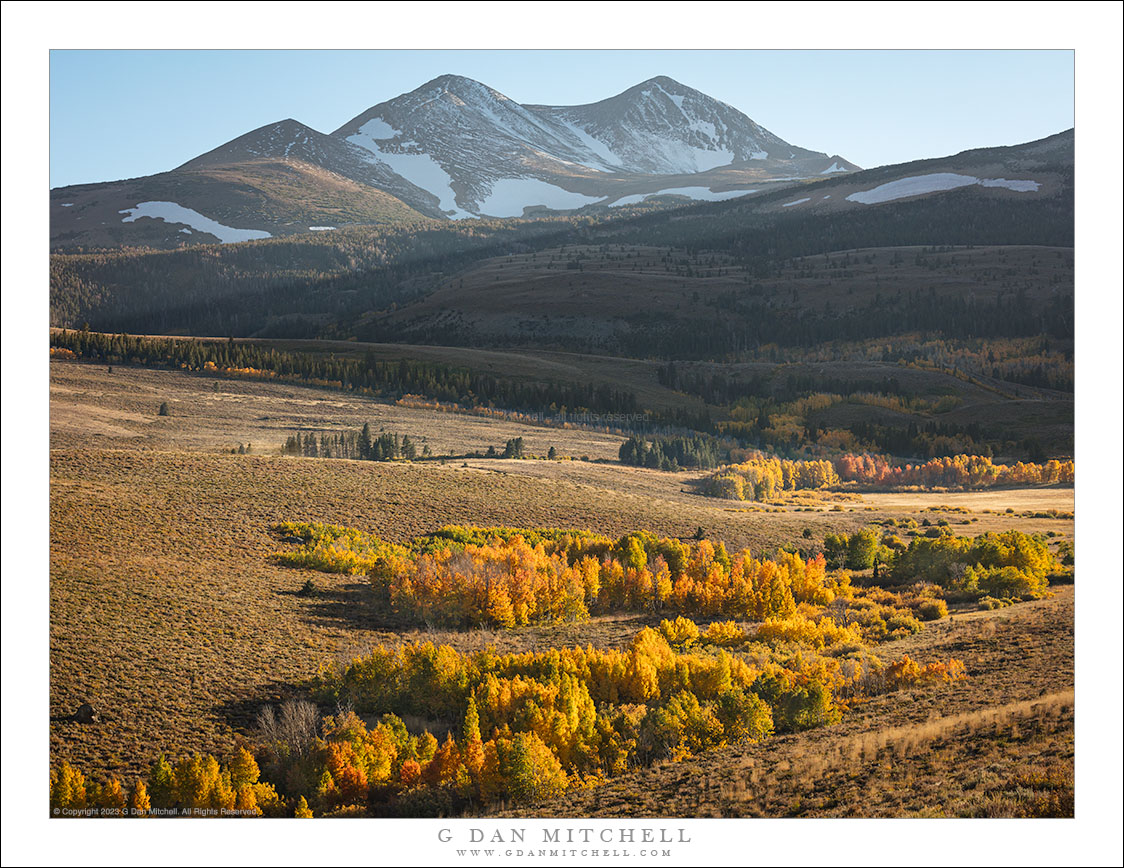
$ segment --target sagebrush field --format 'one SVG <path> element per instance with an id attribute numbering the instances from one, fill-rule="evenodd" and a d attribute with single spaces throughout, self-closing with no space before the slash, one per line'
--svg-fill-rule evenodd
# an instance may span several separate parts
<path id="1" fill-rule="evenodd" d="M 185 782 L 214 779 L 210 798 L 268 813 L 404 814 L 526 812 L 549 815 L 814 816 L 1073 816 L 1073 571 L 1061 564 L 1073 545 L 1073 487 L 1062 485 L 972 491 L 794 491 L 754 504 L 706 497 L 698 484 L 704 473 L 627 466 L 616 459 L 626 434 L 439 411 L 312 387 L 56 360 L 51 363 L 51 749 L 53 797 L 79 799 L 73 770 L 86 777 L 81 799 L 102 805 L 136 799 L 136 782 L 173 803 Z M 492 578 L 482 588 L 481 614 L 435 615 L 418 578 L 453 568 L 429 535 L 449 526 L 524 529 L 531 543 L 518 556 L 562 575 L 588 549 L 587 582 L 572 593 L 579 607 L 549 609 L 545 589 L 509 618 Z M 869 532 L 897 558 L 941 539 L 1009 540 L 1035 549 L 1051 585 L 1010 585 L 1013 560 L 954 570 L 960 585 L 904 585 L 885 590 L 845 547 Z M 499 687 L 467 680 L 455 689 L 422 679 L 410 697 L 347 689 L 350 666 L 429 643 L 472 672 L 486 652 Z M 416 461 L 362 461 L 281 455 L 288 437 L 358 431 L 365 423 L 417 443 Z M 280 753 L 260 712 L 288 701 L 312 701 L 325 720 L 308 766 Z M 291 566 L 296 546 L 313 545 L 316 523 L 360 531 L 369 556 L 394 553 L 389 564 Z M 749 618 L 744 603 L 706 591 L 752 558 L 755 583 L 779 570 L 792 589 Z M 456 570 L 509 563 L 517 546 L 486 534 L 457 541 Z M 578 667 L 559 689 L 536 661 L 551 656 Z M 850 561 L 838 568 L 815 558 L 840 540 Z M 476 457 L 518 439 L 524 458 Z M 547 528 L 590 532 L 584 543 L 558 537 L 533 537 Z M 550 722 L 561 696 L 571 697 L 571 723 Z M 640 687 L 630 667 L 651 660 L 653 680 Z M 653 590 L 652 605 L 638 601 L 628 583 Z M 218 758 L 213 768 L 185 761 L 197 753 Z M 75 717 L 84 702 L 97 712 L 92 724 Z"/>

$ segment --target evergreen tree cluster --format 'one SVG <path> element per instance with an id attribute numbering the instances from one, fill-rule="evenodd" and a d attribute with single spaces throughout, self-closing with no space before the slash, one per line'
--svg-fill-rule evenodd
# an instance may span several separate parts
<path id="1" fill-rule="evenodd" d="M 522 436 L 510 439 L 506 442 L 502 457 L 508 459 L 520 459 L 524 458 L 524 446 Z"/>
<path id="2" fill-rule="evenodd" d="M 397 432 L 388 432 L 372 435 L 369 422 L 358 432 L 322 433 L 318 436 L 310 432 L 304 434 L 296 433 L 288 438 L 280 451 L 285 455 L 319 458 L 335 458 L 378 461 L 391 461 L 400 459 L 413 460 L 417 458 L 418 452 L 415 442 L 407 435 L 400 436 Z"/>
<path id="3" fill-rule="evenodd" d="M 710 469 L 730 461 L 730 449 L 714 437 L 704 435 L 700 436 L 660 436 L 645 438 L 634 436 L 628 438 L 621 446 L 619 452 L 619 460 L 625 464 L 664 470 L 677 470 L 684 468 Z"/>

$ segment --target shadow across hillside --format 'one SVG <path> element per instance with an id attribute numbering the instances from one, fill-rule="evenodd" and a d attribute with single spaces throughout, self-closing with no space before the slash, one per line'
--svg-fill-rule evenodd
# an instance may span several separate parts
<path id="1" fill-rule="evenodd" d="M 293 590 L 278 591 L 280 595 L 300 598 L 305 604 L 305 619 L 312 625 L 337 629 L 378 631 L 401 630 L 413 625 L 389 612 L 381 611 L 369 582 L 362 576 L 349 577 L 341 582 L 340 577 L 330 577 L 323 574 L 316 574 L 306 580 L 305 584 Z"/>

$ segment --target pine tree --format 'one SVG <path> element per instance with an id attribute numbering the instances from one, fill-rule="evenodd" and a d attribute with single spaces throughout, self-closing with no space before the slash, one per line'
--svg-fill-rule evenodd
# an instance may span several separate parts
<path id="1" fill-rule="evenodd" d="M 369 423 L 365 423 L 360 434 L 359 445 L 359 458 L 362 460 L 371 460 L 371 454 L 372 444 L 370 427 Z"/>

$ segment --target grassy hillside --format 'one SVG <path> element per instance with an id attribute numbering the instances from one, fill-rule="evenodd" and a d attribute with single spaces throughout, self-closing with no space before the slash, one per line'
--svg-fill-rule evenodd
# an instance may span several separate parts
<path id="1" fill-rule="evenodd" d="M 179 225 L 147 217 L 124 224 L 122 211 L 147 201 L 174 202 L 228 226 L 266 231 L 274 235 L 306 234 L 312 226 L 423 224 L 428 219 L 390 194 L 307 163 L 294 160 L 254 159 L 231 165 L 213 165 L 109 183 L 63 187 L 51 191 L 52 251 L 69 253 L 95 249 L 130 248 L 177 249 L 220 240 L 196 228 L 185 234 Z"/>
<path id="2" fill-rule="evenodd" d="M 950 338 L 1012 337 L 1046 333 L 1062 340 L 1072 333 L 1073 250 L 1024 246 L 916 247 L 873 247 L 785 259 L 763 276 L 754 276 L 730 254 L 669 247 L 617 245 L 571 245 L 486 259 L 445 279 L 436 290 L 415 301 L 371 314 L 340 329 L 366 340 L 467 345 L 541 346 L 646 357 L 715 359 L 749 353 L 767 345 L 810 347 L 833 341 L 861 340 L 926 331 Z"/>
<path id="3" fill-rule="evenodd" d="M 817 196 L 815 207 L 785 208 L 799 192 L 793 189 L 716 203 L 591 210 L 577 216 L 522 220 L 441 221 L 320 233 L 313 237 L 246 242 L 168 254 L 136 249 L 52 257 L 52 325 L 138 332 L 371 338 L 389 311 L 388 330 L 404 324 L 442 337 L 424 343 L 537 343 L 556 334 L 569 350 L 595 346 L 626 355 L 721 355 L 767 342 L 818 343 L 831 331 L 815 327 L 817 319 L 835 326 L 834 313 L 872 280 L 887 284 L 883 299 L 906 295 L 860 335 L 888 334 L 912 316 L 909 327 L 965 333 L 961 307 L 932 308 L 911 300 L 906 274 L 920 247 L 1073 247 L 1072 135 L 1014 148 L 995 149 L 813 181 L 798 188 L 803 197 Z M 352 183 L 335 178 L 336 192 L 291 175 L 291 167 L 265 163 L 248 168 L 209 167 L 199 175 L 202 186 L 227 173 L 245 204 L 278 202 L 278 219 L 334 225 L 349 217 L 407 219 L 384 201 L 359 196 Z M 977 185 L 870 206 L 846 201 L 848 192 L 935 171 L 1037 180 L 1038 191 L 1022 193 Z M 834 309 L 825 311 L 816 292 L 802 302 L 769 297 L 770 281 L 788 283 L 794 268 L 811 273 L 809 260 L 827 254 L 904 247 L 867 269 L 837 263 L 819 280 Z M 529 254 L 540 271 L 552 257 L 565 274 L 526 273 L 521 297 L 545 305 L 562 326 L 543 331 L 536 316 L 527 322 L 485 323 L 521 278 L 519 268 L 498 274 L 502 259 L 480 272 L 480 260 L 517 256 L 520 269 Z M 1047 316 L 1049 328 L 1070 329 L 1072 284 L 1060 276 L 1056 307 L 1002 306 L 970 318 L 981 331 L 1027 334 L 1029 316 Z M 717 284 L 727 293 L 710 316 L 689 315 L 696 296 L 713 296 Z M 650 322 L 630 344 L 631 323 L 646 313 L 654 320 L 687 312 L 683 325 Z M 608 244 L 619 257 L 592 284 L 581 280 L 587 265 L 596 270 Z M 946 288 L 977 291 L 973 265 L 960 261 L 961 275 Z M 1030 280 L 1006 281 L 1009 293 L 1041 294 L 1042 274 Z M 66 209 L 57 190 L 52 196 L 59 219 L 86 219 L 82 202 Z M 763 325 L 754 333 L 719 322 L 730 312 Z M 625 314 L 623 335 L 610 313 L 585 322 L 598 303 Z M 478 290 L 456 298 L 456 314 L 447 312 L 449 295 L 463 280 Z M 413 320 L 397 311 L 439 293 Z M 1001 284 L 1007 263 L 980 278 L 991 287 Z M 860 324 L 843 322 L 836 337 L 855 337 Z M 919 288 L 945 285 L 930 273 Z M 109 230 L 121 217 L 101 214 Z M 573 251 L 590 250 L 580 262 Z M 175 201 L 174 190 L 159 192 Z"/>
<path id="4" fill-rule="evenodd" d="M 1053 508 L 1072 514 L 1072 489 L 990 492 L 978 501 L 952 495 L 864 495 L 860 501 L 820 497 L 766 512 L 736 508 L 683 491 L 683 475 L 579 461 L 481 461 L 408 464 L 286 458 L 272 452 L 291 430 L 326 430 L 363 422 L 429 437 L 436 449 L 467 450 L 521 433 L 539 454 L 549 443 L 563 456 L 610 455 L 616 440 L 584 431 L 551 429 L 405 409 L 296 386 L 248 383 L 222 384 L 180 372 L 115 370 L 55 361 L 52 365 L 51 548 L 51 761 L 66 759 L 96 775 L 141 773 L 162 750 L 175 757 L 198 750 L 222 752 L 236 733 L 251 733 L 259 706 L 295 694 L 322 664 L 364 652 L 374 643 L 430 638 L 468 652 L 490 642 L 502 652 L 571 644 L 620 647 L 646 622 L 632 615 L 509 631 L 393 630 L 367 606 L 372 589 L 362 576 L 315 574 L 316 595 L 297 594 L 309 573 L 277 565 L 269 556 L 280 546 L 270 526 L 291 519 L 346 524 L 399 543 L 449 523 L 587 528 L 614 536 L 641 526 L 674 537 L 691 537 L 699 526 L 729 547 L 773 551 L 785 544 L 818 544 L 827 533 L 850 533 L 874 521 L 951 521 L 962 534 L 1018 529 L 1051 534 L 1052 545 L 1072 538 L 1072 518 L 1029 518 L 1024 514 Z M 958 715 L 963 707 L 1000 706 L 1066 688 L 1064 633 L 1072 624 L 1071 593 L 1063 589 L 1056 600 L 956 618 L 909 639 L 901 649 L 920 659 L 950 654 L 963 658 L 972 676 L 955 694 L 918 692 L 916 705 L 890 696 L 863 711 L 844 729 L 783 738 L 779 749 L 818 752 L 819 738 L 839 735 L 843 745 L 931 713 Z M 758 756 L 752 749 L 654 769 L 656 787 L 670 786 L 682 773 L 720 763 L 732 788 L 745 766 L 730 756 Z M 705 773 L 681 780 L 673 812 L 711 811 Z M 93 727 L 68 719 L 81 702 L 92 703 L 104 717 Z M 1001 757 L 998 784 L 1017 773 L 1026 757 L 1016 750 Z M 650 777 L 637 777 L 601 792 L 606 806 Z M 864 812 L 863 797 L 840 790 L 838 811 Z M 251 455 L 231 455 L 228 447 L 249 442 Z M 815 778 L 802 776 L 785 786 L 810 785 Z M 170 404 L 170 416 L 157 415 L 159 401 Z M 724 811 L 746 812 L 736 798 Z M 976 635 L 989 622 L 999 631 Z M 828 810 L 804 797 L 809 810 Z M 574 811 L 562 802 L 551 811 Z"/>

